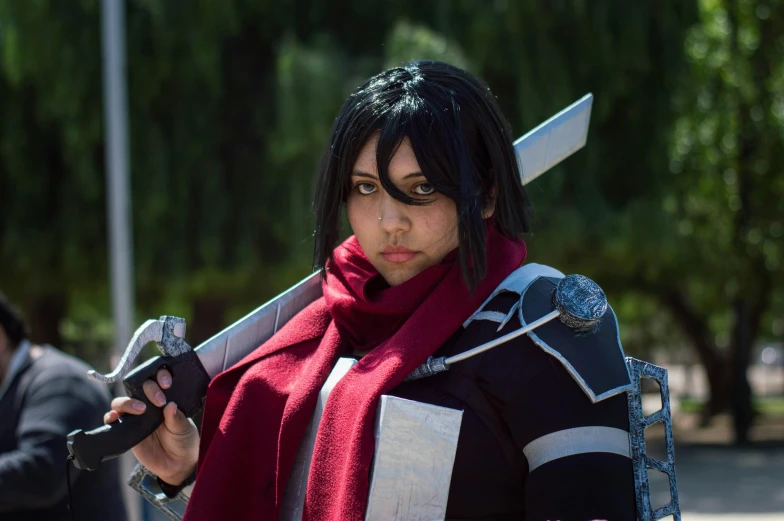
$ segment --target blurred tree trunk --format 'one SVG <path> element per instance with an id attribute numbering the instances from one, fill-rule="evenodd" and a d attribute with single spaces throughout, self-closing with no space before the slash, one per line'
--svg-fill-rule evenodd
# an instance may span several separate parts
<path id="1" fill-rule="evenodd" d="M 748 436 L 754 417 L 752 401 L 752 392 L 747 373 L 750 364 L 753 345 L 758 336 L 761 317 L 768 304 L 770 284 L 765 282 L 768 272 L 763 270 L 757 298 L 751 300 L 738 298 L 734 302 L 732 307 L 734 320 L 728 357 L 720 351 L 709 329 L 707 319 L 694 310 L 683 291 L 671 291 L 662 296 L 662 300 L 684 332 L 691 340 L 705 369 L 710 393 L 708 401 L 702 411 L 701 424 L 705 426 L 714 415 L 730 410 L 733 418 L 734 440 L 737 445 L 749 442 Z"/>
<path id="2" fill-rule="evenodd" d="M 730 400 L 736 444 L 744 444 L 748 442 L 748 434 L 753 422 L 752 392 L 747 373 L 754 334 L 752 328 L 749 302 L 738 300 L 733 305 L 733 311 L 735 318 L 735 324 L 731 348 L 732 372 Z"/>
<path id="3" fill-rule="evenodd" d="M 726 384 L 731 376 L 729 362 L 717 346 L 706 317 L 702 316 L 695 310 L 684 291 L 671 290 L 659 296 L 676 322 L 691 341 L 705 370 L 709 388 L 709 398 L 702 411 L 701 424 L 706 425 L 713 416 L 729 409 L 730 401 L 730 387 Z"/>
<path id="4" fill-rule="evenodd" d="M 763 269 L 753 269 L 749 270 L 758 275 L 749 279 L 753 297 L 737 298 L 733 303 L 734 323 L 730 346 L 731 366 L 732 370 L 730 392 L 730 400 L 736 444 L 746 444 L 749 440 L 748 435 L 754 419 L 753 394 L 748 378 L 748 368 L 750 364 L 754 344 L 759 335 L 762 316 L 769 303 L 771 283 L 768 270 Z"/>

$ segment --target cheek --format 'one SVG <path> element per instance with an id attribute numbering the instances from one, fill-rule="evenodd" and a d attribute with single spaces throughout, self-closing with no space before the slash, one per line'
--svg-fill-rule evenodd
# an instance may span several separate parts
<path id="1" fill-rule="evenodd" d="M 355 203 L 354 203 L 352 198 L 349 198 L 346 202 L 346 214 L 350 224 L 353 230 L 355 221 L 357 221 L 357 208 Z"/>
<path id="2" fill-rule="evenodd" d="M 433 239 L 432 249 L 439 252 L 447 253 L 458 246 L 456 205 L 450 200 L 445 201 L 440 201 L 435 205 L 428 207 L 422 207 L 425 211 L 421 217 L 424 232 Z"/>
<path id="3" fill-rule="evenodd" d="M 350 197 L 346 203 L 346 209 L 348 221 L 353 233 L 357 236 L 361 244 L 369 232 L 371 227 L 374 223 L 370 220 L 372 213 L 363 200 L 355 197 Z"/>

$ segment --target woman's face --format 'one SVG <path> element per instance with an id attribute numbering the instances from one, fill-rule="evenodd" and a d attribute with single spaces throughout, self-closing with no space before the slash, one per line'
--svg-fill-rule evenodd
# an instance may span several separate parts
<path id="1" fill-rule="evenodd" d="M 376 158 L 377 134 L 362 147 L 352 172 L 351 181 L 352 190 L 347 202 L 347 214 L 352 229 L 370 262 L 391 286 L 398 285 L 410 279 L 427 268 L 441 262 L 447 254 L 458 246 L 456 205 L 451 199 L 435 191 L 422 174 L 409 140 L 405 138 L 391 160 L 388 168 L 390 180 L 402 191 L 411 197 L 432 201 L 424 206 L 410 206 L 393 198 L 383 189 L 379 179 Z"/>

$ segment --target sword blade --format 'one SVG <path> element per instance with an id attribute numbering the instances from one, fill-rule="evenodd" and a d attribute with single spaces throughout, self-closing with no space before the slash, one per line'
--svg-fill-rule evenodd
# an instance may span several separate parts
<path id="1" fill-rule="evenodd" d="M 319 273 L 314 273 L 293 287 L 266 303 L 196 347 L 195 351 L 208 375 L 213 378 L 219 373 L 235 364 L 266 341 L 296 314 L 322 295 Z"/>
<path id="2" fill-rule="evenodd" d="M 587 94 L 582 98 L 547 120 L 514 142 L 515 151 L 520 165 L 523 185 L 528 183 L 585 146 L 587 137 L 593 98 L 592 94 Z"/>

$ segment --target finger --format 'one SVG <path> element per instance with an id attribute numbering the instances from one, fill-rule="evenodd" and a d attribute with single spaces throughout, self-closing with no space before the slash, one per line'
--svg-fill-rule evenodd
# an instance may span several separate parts
<path id="1" fill-rule="evenodd" d="M 143 383 L 143 388 L 145 395 L 150 402 L 157 406 L 162 407 L 166 404 L 166 399 L 161 389 L 158 384 L 151 380 L 148 380 Z"/>
<path id="2" fill-rule="evenodd" d="M 113 410 L 104 414 L 103 420 L 104 424 L 107 424 L 112 423 L 118 420 L 120 416 L 118 412 L 117 412 Z"/>
<path id="3" fill-rule="evenodd" d="M 167 429 L 174 434 L 187 434 L 190 430 L 191 424 L 183 412 L 179 410 L 174 402 L 170 402 L 163 408 L 164 420 Z"/>
<path id="4" fill-rule="evenodd" d="M 162 389 L 167 389 L 171 387 L 172 383 L 172 377 L 170 372 L 165 368 L 163 368 L 158 371 L 157 376 L 157 381 L 159 385 Z"/>
<path id="5" fill-rule="evenodd" d="M 114 398 L 111 403 L 111 410 L 118 413 L 118 417 L 123 413 L 127 413 L 137 415 L 142 414 L 146 408 L 144 402 L 126 396 Z"/>

